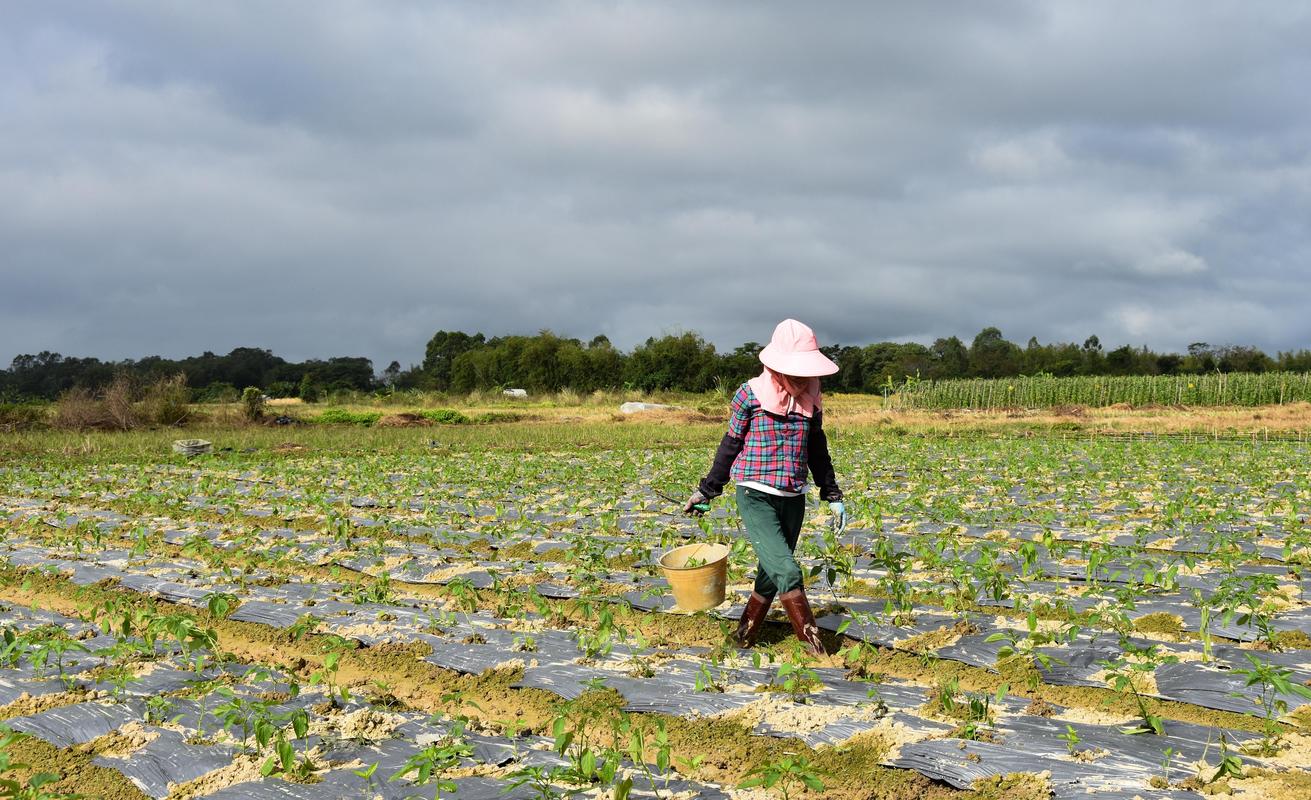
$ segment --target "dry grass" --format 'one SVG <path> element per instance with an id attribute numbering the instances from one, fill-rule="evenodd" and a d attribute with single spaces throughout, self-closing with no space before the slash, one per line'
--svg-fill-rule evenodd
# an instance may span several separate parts
<path id="1" fill-rule="evenodd" d="M 832 404 L 828 416 L 835 424 L 860 428 L 898 427 L 915 432 L 936 432 L 975 431 L 1005 433 L 1009 431 L 1041 430 L 1098 433 L 1131 433 L 1233 435 L 1311 435 L 1311 402 L 1259 407 L 1165 407 L 1135 408 L 1126 405 L 1104 408 L 1088 408 L 1072 406 L 1035 410 L 1016 409 L 989 411 L 952 410 L 946 411 L 888 411 L 840 401 Z"/>
<path id="2" fill-rule="evenodd" d="M 1136 408 L 1125 404 L 1104 408 L 1062 406 L 1049 409 L 961 410 L 884 410 L 881 396 L 840 394 L 825 397 L 825 418 L 827 427 L 838 429 L 882 430 L 894 433 L 1031 433 L 1035 432 L 1195 434 L 1216 435 L 1311 435 L 1311 402 L 1259 407 L 1156 407 Z M 722 425 L 727 419 L 728 402 L 706 394 L 642 399 L 669 403 L 674 408 L 624 415 L 617 409 L 635 393 L 596 393 L 566 398 L 556 395 L 514 401 L 483 393 L 463 399 L 448 399 L 445 405 L 470 416 L 513 410 L 531 415 L 532 421 L 518 424 L 580 424 Z M 307 405 L 295 398 L 269 401 L 281 412 L 296 416 L 310 417 L 329 405 Z M 332 407 L 355 411 L 379 411 L 377 405 L 363 403 Z"/>

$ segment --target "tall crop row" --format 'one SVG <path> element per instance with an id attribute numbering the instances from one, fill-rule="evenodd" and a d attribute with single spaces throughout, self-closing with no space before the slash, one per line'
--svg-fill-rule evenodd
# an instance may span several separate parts
<path id="1" fill-rule="evenodd" d="M 1206 406 L 1230 405 L 1251 406 L 1311 401 L 1311 373 L 1274 372 L 1270 373 L 1219 373 L 1177 376 L 1094 376 L 1066 377 L 1040 376 L 993 379 L 960 379 L 933 381 L 911 381 L 886 398 L 889 407 L 908 409 L 989 409 L 1013 407 L 1039 408 L 1062 405 L 1107 406 L 1119 403 Z"/>

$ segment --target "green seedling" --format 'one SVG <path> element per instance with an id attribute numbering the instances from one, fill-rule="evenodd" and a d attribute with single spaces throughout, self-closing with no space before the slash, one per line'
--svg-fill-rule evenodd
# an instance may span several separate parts
<path id="1" fill-rule="evenodd" d="M 739 784 L 739 788 L 758 788 L 777 791 L 784 800 L 789 800 L 795 793 L 805 789 L 818 792 L 826 791 L 821 777 L 823 773 L 803 756 L 784 756 L 779 759 L 757 767 L 748 772 L 745 780 Z"/>

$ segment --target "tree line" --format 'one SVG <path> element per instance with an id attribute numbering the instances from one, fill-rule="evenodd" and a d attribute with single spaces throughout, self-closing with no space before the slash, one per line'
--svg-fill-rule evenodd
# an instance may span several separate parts
<path id="1" fill-rule="evenodd" d="M 120 361 L 66 357 L 50 352 L 18 356 L 0 376 L 0 399 L 52 399 L 74 387 L 94 389 L 108 385 L 116 376 L 126 374 L 145 383 L 182 373 L 197 401 L 234 399 L 243 387 L 256 386 L 272 397 L 300 396 L 311 400 L 326 392 L 413 389 L 459 393 L 516 387 L 536 392 L 626 389 L 703 392 L 718 387 L 731 388 L 760 371 L 758 342 L 748 342 L 724 353 L 692 331 L 649 338 L 626 353 L 601 335 L 585 342 L 543 331 L 535 335 L 488 336 L 457 331 L 439 331 L 427 342 L 423 362 L 404 369 L 394 360 L 378 375 L 368 358 L 347 356 L 291 363 L 262 348 L 238 348 L 223 356 L 210 352 L 179 360 L 157 357 Z M 1158 375 L 1282 371 L 1311 372 L 1311 350 L 1280 352 L 1273 357 L 1252 346 L 1191 344 L 1184 353 L 1156 352 L 1146 347 L 1121 346 L 1107 351 L 1095 335 L 1080 343 L 1040 343 L 1033 337 L 1023 346 L 1006 339 L 997 327 L 981 330 L 968 345 L 957 336 L 936 339 L 932 344 L 882 342 L 861 346 L 835 344 L 822 348 L 842 369 L 824 382 L 829 391 L 877 393 L 915 379 L 993 378 L 1023 375 L 1082 376 L 1105 375 Z"/>

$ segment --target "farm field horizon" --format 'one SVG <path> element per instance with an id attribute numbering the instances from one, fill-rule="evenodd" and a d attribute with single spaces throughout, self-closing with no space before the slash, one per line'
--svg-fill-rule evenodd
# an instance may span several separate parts
<path id="1" fill-rule="evenodd" d="M 1311 613 L 1305 594 L 1311 550 L 1305 404 L 1250 408 L 1132 408 L 981 412 L 885 411 L 867 397 L 831 397 L 831 447 L 854 520 L 836 536 L 812 502 L 798 550 L 829 655 L 807 658 L 777 616 L 755 649 L 739 650 L 725 641 L 755 570 L 729 493 L 698 523 L 660 496 L 684 496 L 703 471 L 724 423 L 684 397 L 685 409 L 621 416 L 607 403 L 452 404 L 466 414 L 517 409 L 524 421 L 416 427 L 196 424 L 186 429 L 122 432 L 29 431 L 5 435 L 0 474 L 0 605 L 7 642 L 0 678 L 0 719 L 29 737 L 10 746 L 14 761 L 61 776 L 47 788 L 107 798 L 430 797 L 443 780 L 442 797 L 555 797 L 576 789 L 590 796 L 757 797 L 1071 797 L 1305 796 L 1310 748 Z M 710 540 L 731 545 L 728 600 L 710 613 L 679 614 L 654 561 L 678 543 Z M 169 450 L 179 436 L 208 438 L 217 452 L 188 459 Z M 297 415 L 315 407 L 271 406 Z"/>

